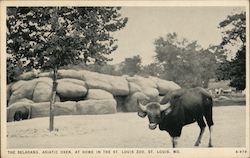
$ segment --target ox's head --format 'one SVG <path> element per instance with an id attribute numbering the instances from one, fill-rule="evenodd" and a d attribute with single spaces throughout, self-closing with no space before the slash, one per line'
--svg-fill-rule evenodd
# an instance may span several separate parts
<path id="1" fill-rule="evenodd" d="M 156 128 L 157 126 L 157 124 L 159 124 L 161 120 L 161 112 L 169 109 L 171 104 L 170 103 L 169 101 L 167 104 L 162 105 L 157 102 L 151 102 L 145 105 L 142 105 L 138 100 L 138 105 L 139 109 L 138 114 L 140 117 L 146 117 L 144 116 L 148 115 L 149 123 L 149 128 L 152 130 Z"/>

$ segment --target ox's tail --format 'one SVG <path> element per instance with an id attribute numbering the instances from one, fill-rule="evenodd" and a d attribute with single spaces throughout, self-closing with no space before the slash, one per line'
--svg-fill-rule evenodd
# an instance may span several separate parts
<path id="1" fill-rule="evenodd" d="M 213 124 L 214 126 L 213 117 L 213 100 L 211 95 L 205 95 L 203 94 L 202 100 L 203 98 L 204 113 L 205 118 L 208 126 L 211 127 Z"/>

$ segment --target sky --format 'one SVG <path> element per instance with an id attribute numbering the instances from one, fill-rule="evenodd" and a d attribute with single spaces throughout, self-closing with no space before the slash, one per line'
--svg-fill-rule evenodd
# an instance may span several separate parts
<path id="1" fill-rule="evenodd" d="M 155 53 L 154 50 L 154 41 L 161 36 L 164 37 L 169 33 L 177 32 L 178 36 L 186 38 L 191 41 L 196 40 L 203 48 L 207 48 L 211 44 L 219 44 L 221 41 L 222 34 L 220 29 L 218 27 L 220 22 L 224 20 L 230 14 L 241 11 L 245 8 L 227 7 L 123 7 L 121 11 L 122 16 L 128 17 L 128 22 L 126 26 L 121 30 L 115 33 L 114 37 L 118 39 L 118 48 L 110 57 L 114 58 L 111 64 L 116 64 L 123 61 L 128 57 L 132 57 L 139 54 L 142 58 L 143 65 L 149 64 L 153 62 Z"/>

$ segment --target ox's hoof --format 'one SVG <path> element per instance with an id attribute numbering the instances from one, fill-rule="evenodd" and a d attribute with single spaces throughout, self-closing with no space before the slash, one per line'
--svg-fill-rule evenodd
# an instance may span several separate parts
<path id="1" fill-rule="evenodd" d="M 201 142 L 199 141 L 197 141 L 194 146 L 199 146 Z"/>
<path id="2" fill-rule="evenodd" d="M 213 147 L 213 145 L 212 144 L 208 144 L 208 147 Z"/>

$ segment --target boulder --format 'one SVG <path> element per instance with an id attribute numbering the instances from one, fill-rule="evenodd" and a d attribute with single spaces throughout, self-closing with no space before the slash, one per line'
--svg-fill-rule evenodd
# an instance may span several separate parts
<path id="1" fill-rule="evenodd" d="M 112 91 L 113 95 L 116 96 L 124 96 L 129 94 L 129 87 L 128 82 L 125 78 L 118 76 L 113 76 L 109 75 L 109 77 L 107 74 L 106 79 L 111 85 L 113 90 Z"/>
<path id="2" fill-rule="evenodd" d="M 50 72 L 41 72 L 43 73 L 39 73 L 38 76 L 39 77 L 47 77 L 52 78 L 53 76 L 54 75 Z"/>
<path id="3" fill-rule="evenodd" d="M 140 92 L 136 92 L 136 93 L 130 95 L 125 99 L 124 104 L 126 105 L 124 105 L 126 109 L 127 112 L 134 112 L 138 111 L 138 105 L 137 100 L 139 100 L 142 104 L 146 104 L 149 100 L 149 97 L 144 94 L 145 93 Z"/>
<path id="4" fill-rule="evenodd" d="M 52 79 L 48 77 L 41 77 L 34 79 L 34 81 L 47 83 L 50 84 L 52 84 Z"/>
<path id="5" fill-rule="evenodd" d="M 47 117 L 49 116 L 50 102 L 42 102 L 40 103 L 36 103 L 32 104 L 31 109 L 31 118 L 43 117 Z"/>
<path id="6" fill-rule="evenodd" d="M 55 98 L 55 102 L 60 102 L 61 101 L 60 97 L 56 94 Z M 44 101 L 45 99 L 43 101 L 40 101 L 41 102 L 50 102 L 51 98 L 51 96 L 46 96 L 46 95 L 44 96 L 48 99 L 46 99 L 48 101 Z M 36 101 L 36 102 L 40 102 L 38 101 Z M 51 92 L 50 91 L 50 93 L 51 93 Z M 37 96 L 37 98 L 38 98 L 38 97 Z M 42 98 L 41 97 L 41 99 L 42 99 Z M 35 100 L 36 100 L 36 99 L 35 98 Z M 18 101 L 19 101 L 19 100 L 18 99 Z M 35 101 L 34 101 L 34 102 L 35 102 Z"/>
<path id="7" fill-rule="evenodd" d="M 66 78 L 68 79 L 62 79 L 58 80 L 57 92 L 61 99 L 62 98 L 67 98 L 64 100 L 83 100 L 83 99 L 87 93 L 87 90 L 85 82 L 81 80 L 76 79 L 72 79 Z"/>
<path id="8" fill-rule="evenodd" d="M 73 70 L 67 70 L 61 69 L 63 70 L 58 70 L 58 78 L 71 78 L 80 80 L 84 81 L 85 79 L 83 73 L 81 71 Z"/>
<path id="9" fill-rule="evenodd" d="M 136 83 L 138 85 L 143 89 L 147 88 L 148 87 L 153 88 L 157 88 L 157 86 L 155 82 L 148 78 L 146 78 L 139 76 L 136 75 L 132 77 L 127 77 L 127 80 L 130 82 Z"/>
<path id="10" fill-rule="evenodd" d="M 36 102 L 49 102 L 51 98 L 52 92 L 52 81 L 48 82 L 38 82 L 34 90 L 33 95 L 33 101 Z"/>
<path id="11" fill-rule="evenodd" d="M 31 71 L 23 73 L 16 78 L 19 80 L 30 80 L 38 77 L 38 74 L 41 72 L 38 70 L 34 69 Z"/>
<path id="12" fill-rule="evenodd" d="M 84 75 L 84 77 L 86 81 L 86 83 L 89 89 L 100 89 L 105 90 L 111 93 L 112 93 L 113 89 L 112 90 L 112 85 L 108 82 L 106 81 L 104 77 L 106 75 L 98 73 L 84 70 L 81 70 L 81 71 Z"/>
<path id="13" fill-rule="evenodd" d="M 113 99 L 106 99 L 104 100 L 89 100 L 81 101 L 77 102 L 77 114 L 81 115 L 96 114 L 109 114 L 116 113 L 116 108 L 117 104 L 115 100 Z"/>
<path id="14" fill-rule="evenodd" d="M 83 73 L 89 88 L 96 89 L 100 89 L 105 90 L 112 93 L 115 96 L 120 95 L 118 96 L 124 95 L 128 95 L 129 91 L 128 83 L 126 79 L 124 77 L 107 75 L 105 74 L 101 74 L 96 72 L 92 72 L 83 70 L 81 72 Z"/>
<path id="15" fill-rule="evenodd" d="M 179 85 L 172 81 L 169 81 L 154 77 L 150 76 L 149 79 L 150 79 L 156 83 L 157 87 L 158 90 L 160 95 L 165 95 L 169 92 L 174 90 L 182 88 Z"/>
<path id="16" fill-rule="evenodd" d="M 28 99 L 33 100 L 33 93 L 35 92 L 35 88 L 36 88 L 38 84 L 43 83 L 51 85 L 52 83 L 52 79 L 47 77 L 40 77 L 42 78 L 37 78 L 32 80 L 26 81 L 24 81 L 22 80 L 14 83 L 11 88 L 12 94 L 9 101 L 9 105 L 13 104 L 14 103 L 23 98 L 27 98 Z M 39 86 L 36 93 L 38 93 L 38 96 L 41 92 L 42 93 L 40 89 L 41 89 L 41 86 Z M 37 100 L 37 95 L 35 95 L 35 96 Z M 44 92 L 43 94 L 45 95 Z"/>
<path id="17" fill-rule="evenodd" d="M 63 78 L 65 79 L 61 79 L 57 80 L 58 84 L 61 83 L 63 84 L 63 82 L 68 82 L 82 86 L 86 87 L 86 83 L 83 81 L 78 79 L 68 78 Z"/>
<path id="18" fill-rule="evenodd" d="M 23 87 L 23 84 L 27 83 L 27 81 L 19 80 L 21 81 L 14 82 L 11 87 L 11 91 L 13 92 L 20 88 L 22 85 Z"/>
<path id="19" fill-rule="evenodd" d="M 13 84 L 12 89 L 12 94 L 9 101 L 9 105 L 13 104 L 14 103 L 23 98 L 26 98 L 32 100 L 33 96 L 33 92 L 37 84 L 37 80 L 35 79 L 33 80 L 26 81 L 22 81 L 22 80 L 17 82 Z"/>
<path id="20" fill-rule="evenodd" d="M 111 94 L 113 90 L 111 85 L 108 83 L 103 81 L 97 80 L 86 80 L 87 87 L 90 89 L 100 89 L 110 92 Z"/>
<path id="21" fill-rule="evenodd" d="M 72 115 L 76 114 L 76 102 L 72 101 L 68 101 L 66 102 L 57 102 L 55 103 L 54 116 L 65 115 Z M 32 104 L 32 116 L 31 116 L 32 118 L 43 117 L 47 117 L 49 116 L 50 102 L 44 102 L 40 103 L 36 103 Z"/>
<path id="22" fill-rule="evenodd" d="M 128 82 L 129 84 L 129 93 L 132 94 L 136 92 L 142 92 L 142 88 L 138 85 L 137 84 L 132 82 Z"/>
<path id="23" fill-rule="evenodd" d="M 11 83 L 12 84 L 8 84 L 6 87 L 6 91 L 7 91 L 6 95 L 7 101 L 7 105 L 8 107 L 8 103 L 10 99 L 12 91 L 11 92 L 11 88 L 13 84 Z"/>
<path id="24" fill-rule="evenodd" d="M 153 99 L 154 100 L 159 96 L 159 92 L 156 88 L 152 88 L 148 87 L 150 88 L 145 88 L 141 91 L 152 100 Z"/>
<path id="25" fill-rule="evenodd" d="M 29 112 L 29 116 L 31 111 L 30 108 L 31 110 L 31 106 L 33 102 L 27 99 L 22 99 L 24 100 L 20 100 L 19 102 L 12 104 L 11 105 L 7 107 L 7 122 L 15 121 L 14 120 L 15 113 L 18 111 L 23 112 L 24 112 L 28 110 Z"/>
<path id="26" fill-rule="evenodd" d="M 21 98 L 23 99 L 19 99 L 17 102 L 17 103 L 22 102 L 31 103 L 35 103 L 31 100 L 26 98 Z"/>
<path id="27" fill-rule="evenodd" d="M 76 102 L 74 101 L 68 101 L 66 102 L 57 102 L 55 105 L 55 113 L 54 111 L 55 116 L 64 115 L 72 115 L 76 114 Z"/>
<path id="28" fill-rule="evenodd" d="M 135 76 L 131 77 L 127 77 L 127 80 L 131 83 L 133 83 L 139 86 L 141 90 L 141 92 L 142 92 L 146 95 L 151 98 L 156 98 L 159 94 L 158 89 L 157 91 L 157 86 L 155 82 L 148 78 L 146 78 L 139 76 Z M 138 87 L 137 88 L 138 90 Z"/>
<path id="29" fill-rule="evenodd" d="M 86 100 L 93 99 L 91 100 L 95 100 L 110 99 L 114 99 L 112 94 L 104 90 L 98 89 L 89 89 L 88 92 L 87 97 L 86 95 Z"/>

